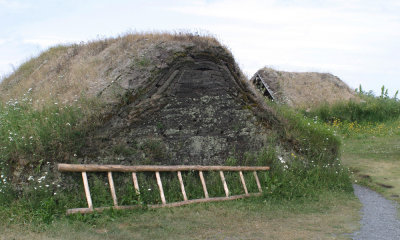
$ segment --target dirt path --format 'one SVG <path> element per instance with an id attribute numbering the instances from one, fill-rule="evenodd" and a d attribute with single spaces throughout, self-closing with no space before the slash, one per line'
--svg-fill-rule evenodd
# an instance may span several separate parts
<path id="1" fill-rule="evenodd" d="M 397 204 L 391 201 L 386 199 L 379 194 L 367 188 L 357 185 L 353 185 L 355 194 L 360 200 L 363 205 L 361 212 L 362 212 L 361 228 L 360 231 L 354 233 L 353 239 L 358 240 L 373 240 L 377 239 L 384 240 L 395 240 L 400 239 L 400 222 L 398 215 Z"/>

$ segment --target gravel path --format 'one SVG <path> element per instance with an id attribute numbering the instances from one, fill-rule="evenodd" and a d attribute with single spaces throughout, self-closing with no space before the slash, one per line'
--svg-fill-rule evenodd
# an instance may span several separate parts
<path id="1" fill-rule="evenodd" d="M 396 203 L 386 199 L 379 194 L 367 188 L 357 185 L 353 185 L 355 194 L 360 200 L 363 205 L 361 212 L 362 212 L 361 227 L 360 231 L 353 233 L 353 239 L 358 240 L 377 240 L 375 239 L 384 240 L 400 240 L 400 221 L 397 216 L 398 212 L 396 205 Z"/>

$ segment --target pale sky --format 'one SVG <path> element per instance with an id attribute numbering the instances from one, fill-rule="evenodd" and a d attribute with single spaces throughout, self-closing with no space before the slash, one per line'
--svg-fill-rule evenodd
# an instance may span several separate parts
<path id="1" fill-rule="evenodd" d="M 37 55 L 51 46 L 62 43 L 79 43 L 106 37 L 111 37 L 134 31 L 179 31 L 186 30 L 212 34 L 232 51 L 236 60 L 247 75 L 251 76 L 261 67 L 266 66 L 285 71 L 306 71 L 329 72 L 339 77 L 353 88 L 362 84 L 363 88 L 379 94 L 382 84 L 387 87 L 391 95 L 400 88 L 400 0 L 283 0 L 279 1 L 267 0 L 174 0 L 170 1 L 132 0 L 90 0 L 86 1 L 78 0 L 31 0 L 0 0 L 0 76 L 5 76 L 26 60 Z"/>

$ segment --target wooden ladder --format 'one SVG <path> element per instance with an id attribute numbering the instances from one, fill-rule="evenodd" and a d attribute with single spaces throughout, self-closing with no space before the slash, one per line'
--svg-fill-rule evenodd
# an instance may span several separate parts
<path id="1" fill-rule="evenodd" d="M 76 208 L 67 210 L 67 214 L 82 213 L 89 213 L 95 211 L 101 211 L 112 208 L 115 209 L 132 209 L 140 207 L 139 205 L 123 206 L 118 205 L 112 173 L 113 172 L 130 172 L 132 175 L 132 179 L 136 192 L 140 193 L 136 172 L 155 172 L 156 179 L 160 194 L 162 204 L 147 205 L 151 208 L 170 207 L 175 207 L 189 204 L 205 202 L 225 201 L 244 198 L 252 196 L 258 196 L 262 194 L 262 188 L 256 171 L 265 171 L 270 170 L 268 166 L 261 167 L 245 166 L 192 166 L 188 165 L 166 166 L 144 165 L 131 166 L 117 165 L 74 164 L 58 164 L 58 170 L 61 172 L 81 172 L 88 208 Z M 87 172 L 107 172 L 111 195 L 113 200 L 113 206 L 107 207 L 100 207 L 94 208 L 92 202 L 87 176 Z M 167 203 L 164 193 L 160 172 L 177 172 L 177 176 L 179 181 L 182 194 L 184 201 Z M 182 178 L 182 171 L 198 171 L 203 189 L 204 193 L 204 198 L 198 199 L 193 199 L 189 200 L 187 196 Z M 204 178 L 203 171 L 219 171 L 226 197 L 214 197 L 210 198 L 208 194 L 206 182 Z M 231 196 L 227 184 L 225 180 L 224 171 L 232 171 L 239 172 L 239 176 L 244 190 L 244 194 Z M 243 171 L 253 171 L 253 173 L 259 192 L 255 193 L 249 193 L 246 184 L 245 179 L 243 175 Z"/>
<path id="2" fill-rule="evenodd" d="M 253 83 L 263 94 L 265 96 L 269 98 L 270 99 L 275 101 L 277 99 L 275 99 L 273 91 L 270 89 L 268 85 L 262 77 L 258 74 L 256 74 L 255 79 L 254 77 Z"/>

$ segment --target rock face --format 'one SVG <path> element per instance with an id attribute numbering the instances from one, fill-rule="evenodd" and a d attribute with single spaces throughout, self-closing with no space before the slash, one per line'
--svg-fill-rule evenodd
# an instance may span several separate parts
<path id="1" fill-rule="evenodd" d="M 263 68 L 258 71 L 251 80 L 252 83 L 256 79 L 257 75 L 261 77 L 272 91 L 275 98 L 278 102 L 288 104 L 289 106 L 307 108 L 313 107 L 325 103 L 332 103 L 338 101 L 346 101 L 351 99 L 356 100 L 357 98 L 355 94 L 344 82 L 334 75 L 327 73 L 305 72 L 289 72 L 279 71 L 269 68 Z"/>
<path id="2" fill-rule="evenodd" d="M 199 54 L 180 58 L 171 66 L 166 73 L 162 74 L 152 83 L 146 87 L 146 92 L 137 100 L 124 107 L 109 121 L 109 125 L 105 128 L 106 136 L 113 136 L 102 143 L 105 149 L 111 145 L 117 145 L 136 153 L 126 157 L 123 161 L 134 162 L 180 164 L 201 164 L 205 165 L 218 164 L 223 164 L 228 157 L 235 157 L 241 159 L 246 152 L 256 152 L 267 145 L 268 135 L 269 130 L 260 125 L 252 109 L 256 105 L 256 101 L 251 97 L 252 93 L 248 87 L 229 67 L 229 63 L 223 60 Z"/>

